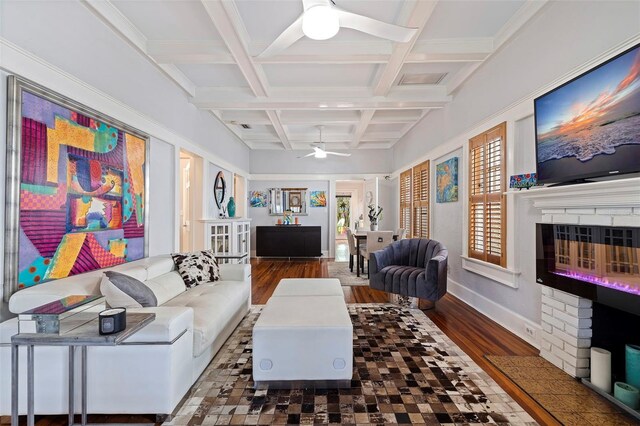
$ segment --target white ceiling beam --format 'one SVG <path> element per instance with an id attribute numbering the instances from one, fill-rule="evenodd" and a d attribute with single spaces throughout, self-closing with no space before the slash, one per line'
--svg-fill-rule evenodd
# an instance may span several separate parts
<path id="1" fill-rule="evenodd" d="M 527 0 L 505 24 L 494 37 L 494 44 L 493 53 L 500 49 L 503 45 L 515 35 L 546 5 L 548 0 Z"/>
<path id="2" fill-rule="evenodd" d="M 391 56 L 391 45 L 388 41 L 344 42 L 329 41 L 324 41 L 320 49 L 317 43 L 306 42 L 307 48 L 297 53 L 291 52 L 292 48 L 288 49 L 286 54 L 263 58 L 252 57 L 253 64 L 386 64 Z M 146 40 L 148 54 L 157 62 L 163 64 L 235 64 L 234 58 L 223 42 L 212 40 Z M 494 40 L 491 36 L 480 38 L 462 38 L 417 40 L 411 52 L 407 55 L 405 63 L 473 62 L 482 61 L 493 51 Z"/>
<path id="3" fill-rule="evenodd" d="M 363 100 L 367 102 L 371 101 L 396 103 L 411 102 L 434 102 L 443 103 L 451 101 L 452 97 L 447 95 L 445 86 L 440 85 L 429 85 L 416 87 L 395 87 L 385 96 L 373 96 L 369 90 L 363 91 L 351 91 L 347 88 L 337 87 L 326 87 L 321 90 L 303 87 L 290 87 L 273 90 L 270 97 L 255 97 L 249 88 L 215 87 L 197 87 L 195 96 L 190 99 L 192 103 L 204 108 L 217 109 L 205 105 L 223 105 L 229 103 L 245 104 L 258 103 L 267 103 L 272 106 L 265 109 L 279 110 L 278 105 L 298 102 L 305 103 L 316 103 L 318 108 L 325 108 L 325 104 L 349 106 Z"/>
<path id="4" fill-rule="evenodd" d="M 462 84 L 465 81 L 479 68 L 482 63 L 469 63 L 459 70 L 449 81 L 446 86 L 448 94 L 453 94 Z"/>
<path id="5" fill-rule="evenodd" d="M 405 63 L 407 57 L 414 47 L 420 34 L 434 11 L 437 1 L 409 2 L 408 5 L 401 13 L 409 16 L 406 22 L 406 26 L 419 29 L 416 34 L 408 43 L 396 43 L 389 59 L 374 87 L 373 92 L 374 96 L 387 96 L 394 82 Z M 356 149 L 361 138 L 365 133 L 373 116 L 374 112 L 369 112 L 363 111 L 360 122 L 356 128 L 351 146 Z M 410 6 L 412 10 L 409 15 L 408 8 Z"/>
<path id="6" fill-rule="evenodd" d="M 286 149 L 291 149 L 291 143 L 288 138 L 286 131 L 280 120 L 279 116 L 278 111 L 272 110 L 267 110 L 266 112 L 268 116 L 272 123 L 273 127 L 275 130 L 282 143 Z"/>
<path id="7" fill-rule="evenodd" d="M 235 64 L 234 58 L 229 52 L 224 43 L 212 40 L 147 40 L 147 53 L 159 63 L 184 64 Z"/>
<path id="8" fill-rule="evenodd" d="M 250 101 L 234 100 L 225 100 L 221 101 L 192 98 L 191 102 L 199 108 L 217 110 L 246 110 L 250 111 L 269 110 L 277 110 L 281 111 L 294 110 L 324 110 L 328 111 L 335 110 L 341 110 L 345 111 L 378 109 L 395 110 L 436 109 L 444 107 L 450 100 L 450 96 L 442 100 L 422 101 L 398 101 L 388 100 L 384 98 L 371 98 L 343 101 L 284 100 L 264 99 L 257 99 Z"/>
<path id="9" fill-rule="evenodd" d="M 148 53 L 148 41 L 145 35 L 116 7 L 108 0 L 81 0 L 81 3 L 100 19 L 118 35 L 142 54 L 146 58 L 154 64 L 190 96 L 194 95 L 196 86 L 174 65 L 163 65 L 155 61 Z"/>
<path id="10" fill-rule="evenodd" d="M 238 30 L 229 14 L 229 9 L 228 5 L 231 1 L 214 0 L 208 1 L 202 0 L 202 4 L 219 33 L 227 48 L 234 59 L 244 77 L 256 97 L 264 97 L 268 96 L 268 85 L 265 77 L 255 66 L 246 48 L 245 42 L 242 38 Z"/>
<path id="11" fill-rule="evenodd" d="M 362 138 L 366 131 L 376 111 L 374 110 L 362 110 L 361 113 L 361 118 L 355 129 L 353 138 L 351 142 L 351 147 L 355 148 L 361 142 Z"/>
<path id="12" fill-rule="evenodd" d="M 247 42 L 249 38 L 239 13 L 234 2 L 230 0 L 202 0 L 203 5 L 244 77 L 256 97 L 263 98 L 269 96 L 269 86 L 262 68 L 254 63 L 247 49 Z M 284 128 L 275 110 L 268 110 L 267 115 L 286 149 L 291 148 Z"/>

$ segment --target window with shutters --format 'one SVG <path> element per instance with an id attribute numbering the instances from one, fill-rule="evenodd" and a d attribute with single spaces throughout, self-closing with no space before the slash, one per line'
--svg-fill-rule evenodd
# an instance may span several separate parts
<path id="1" fill-rule="evenodd" d="M 400 228 L 406 229 L 406 235 L 411 236 L 411 191 L 412 171 L 410 169 L 401 173 L 400 178 Z"/>
<path id="2" fill-rule="evenodd" d="M 504 194 L 505 190 L 505 163 L 506 123 L 503 123 L 469 140 L 469 173 L 470 179 L 469 202 L 469 235 L 468 256 L 494 264 L 506 267 L 506 207 Z"/>
<path id="3" fill-rule="evenodd" d="M 413 168 L 413 194 L 412 203 L 413 207 L 412 212 L 412 229 L 411 234 L 413 238 L 428 238 L 429 236 L 429 178 L 429 161 L 427 160 Z"/>

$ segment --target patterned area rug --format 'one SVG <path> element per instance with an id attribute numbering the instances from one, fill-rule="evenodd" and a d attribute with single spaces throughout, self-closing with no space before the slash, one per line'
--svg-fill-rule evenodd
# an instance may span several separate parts
<path id="1" fill-rule="evenodd" d="M 243 424 L 247 425 L 290 424 L 326 424 L 330 423 L 351 425 L 388 424 L 493 424 L 534 425 L 532 418 L 516 403 L 479 367 L 420 311 L 408 309 L 388 304 L 361 304 L 348 306 L 354 329 L 354 372 L 350 389 L 253 389 L 251 346 L 252 327 L 258 317 L 261 307 L 254 307 L 194 385 L 177 410 L 176 415 L 170 424 Z"/>
<path id="2" fill-rule="evenodd" d="M 343 286 L 369 286 L 369 281 L 366 275 L 366 268 L 364 274 L 361 273 L 361 277 L 357 277 L 355 268 L 357 267 L 354 264 L 354 272 L 350 272 L 348 262 L 336 262 L 330 261 L 328 264 L 328 273 L 330 278 L 338 278 Z"/>
<path id="3" fill-rule="evenodd" d="M 567 426 L 577 426 L 596 425 L 600 426 L 615 425 L 634 425 L 639 424 L 624 413 L 618 408 L 596 393 L 540 356 L 501 356 L 489 355 L 485 357 L 561 423 Z"/>

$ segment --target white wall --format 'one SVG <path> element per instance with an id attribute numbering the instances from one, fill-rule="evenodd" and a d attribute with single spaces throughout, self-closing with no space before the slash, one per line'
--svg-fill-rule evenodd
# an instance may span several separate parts
<path id="1" fill-rule="evenodd" d="M 327 203 L 327 207 L 307 207 L 308 216 L 294 216 L 299 218 L 299 222 L 304 226 L 322 226 L 322 231 L 321 236 L 322 240 L 321 249 L 326 254 L 329 250 L 330 240 L 330 231 L 329 233 L 331 207 L 335 201 L 334 194 L 330 194 L 330 188 L 329 181 L 321 180 L 300 181 L 296 180 L 250 180 L 248 187 L 248 192 L 255 191 L 265 191 L 269 188 L 280 188 L 284 187 L 303 188 L 308 188 L 307 198 L 310 191 L 317 190 L 326 192 Z M 251 219 L 251 250 L 255 252 L 256 232 L 256 226 L 268 226 L 275 225 L 281 216 L 270 216 L 268 212 L 268 207 L 253 207 L 249 206 L 247 215 Z"/>
<path id="2" fill-rule="evenodd" d="M 396 204 L 395 197 L 396 192 L 398 192 L 396 186 L 398 183 L 398 179 L 386 179 L 382 178 L 378 180 L 378 205 L 383 208 L 382 220 L 379 223 L 379 230 L 395 231 L 398 227 L 399 223 L 399 199 Z"/>
<path id="3" fill-rule="evenodd" d="M 627 47 L 640 40 L 640 2 L 550 2 L 525 28 L 477 70 L 455 95 L 454 100 L 441 110 L 432 111 L 393 147 L 395 174 L 426 159 L 432 159 L 432 212 L 431 235 L 446 245 L 450 252 L 450 291 L 535 345 L 537 339 L 526 336 L 523 325 L 540 322 L 540 287 L 535 282 L 535 223 L 539 218 L 530 203 L 513 195 L 507 195 L 508 227 L 508 268 L 520 273 L 516 289 L 463 269 L 460 256 L 466 248 L 467 144 L 469 138 L 503 121 L 507 121 L 507 175 L 535 171 L 533 112 L 533 98 L 593 66 Z M 459 176 L 461 201 L 455 203 L 435 204 L 435 165 L 453 156 L 461 157 Z"/>
<path id="4" fill-rule="evenodd" d="M 350 157 L 329 156 L 325 159 L 305 158 L 297 158 L 308 154 L 311 150 L 301 151 L 261 150 L 252 150 L 250 156 L 251 174 L 372 174 L 376 173 L 387 174 L 392 170 L 392 158 L 388 150 L 370 149 L 363 150 L 339 151 L 352 153 Z"/>

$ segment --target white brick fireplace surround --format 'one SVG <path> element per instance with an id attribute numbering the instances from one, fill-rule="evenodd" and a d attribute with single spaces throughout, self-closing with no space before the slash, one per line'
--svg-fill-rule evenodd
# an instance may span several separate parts
<path id="1" fill-rule="evenodd" d="M 541 223 L 572 224 L 607 226 L 640 227 L 640 178 L 632 178 L 581 184 L 577 185 L 532 189 L 523 193 L 522 197 L 531 200 L 540 213 Z M 542 285 L 541 316 L 541 356 L 574 377 L 590 377 L 590 352 L 592 332 L 592 301 L 572 294 L 548 287 Z"/>

